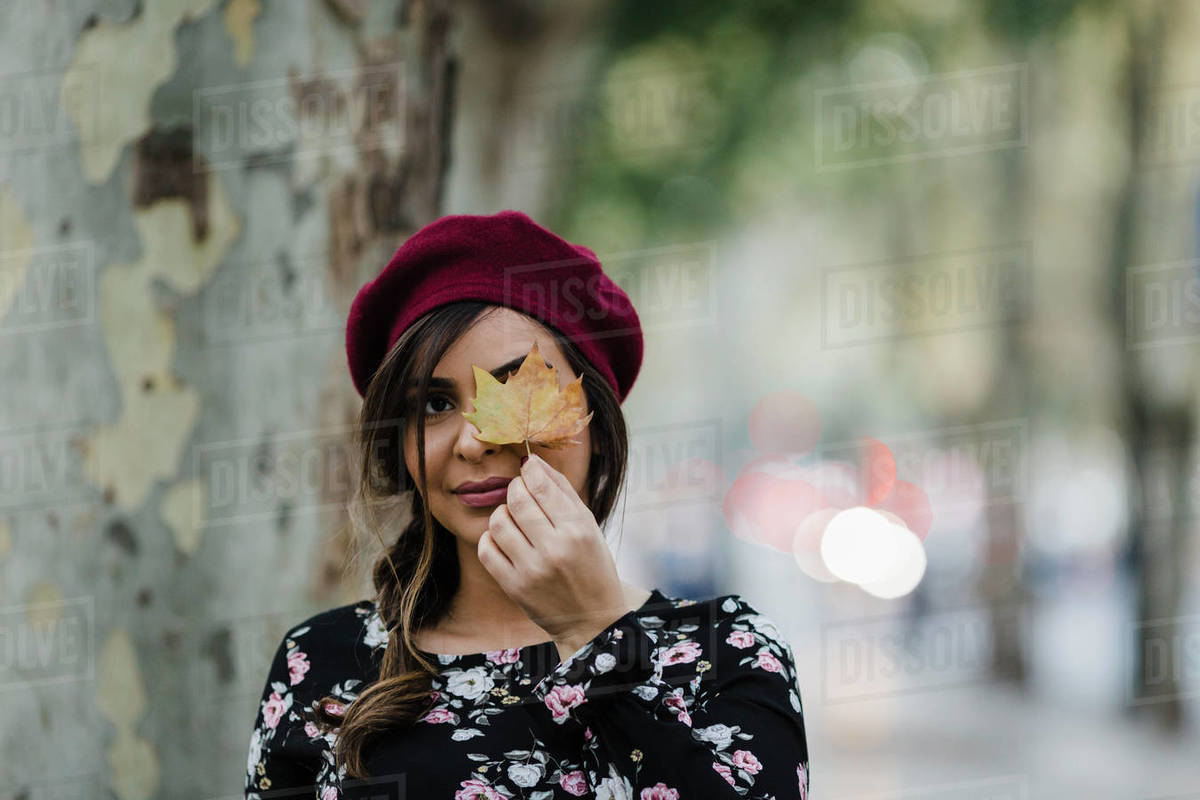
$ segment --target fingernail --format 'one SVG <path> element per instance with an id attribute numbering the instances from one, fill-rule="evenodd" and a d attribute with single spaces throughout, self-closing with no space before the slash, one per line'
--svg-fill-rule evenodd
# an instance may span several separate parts
<path id="1" fill-rule="evenodd" d="M 520 461 L 520 465 L 523 466 L 529 458 L 529 455 L 524 455 L 526 456 L 522 456 Z"/>

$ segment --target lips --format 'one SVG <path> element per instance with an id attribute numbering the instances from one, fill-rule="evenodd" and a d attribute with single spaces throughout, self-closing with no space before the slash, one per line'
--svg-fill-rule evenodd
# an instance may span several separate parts
<path id="1" fill-rule="evenodd" d="M 482 481 L 474 482 L 466 482 L 460 485 L 453 491 L 465 505 L 477 508 L 492 507 L 506 501 L 508 487 L 514 477 L 492 476 Z"/>
<path id="2" fill-rule="evenodd" d="M 507 487 L 501 487 L 490 491 L 482 492 L 465 492 L 457 494 L 463 504 L 470 507 L 477 508 L 483 508 L 492 507 L 504 502 L 507 497 Z"/>
<path id="3" fill-rule="evenodd" d="M 453 492 L 457 494 L 480 493 L 489 492 L 497 489 L 506 488 L 513 478 L 508 478 L 497 476 L 492 476 L 483 481 L 475 482 L 466 482 L 458 486 Z"/>

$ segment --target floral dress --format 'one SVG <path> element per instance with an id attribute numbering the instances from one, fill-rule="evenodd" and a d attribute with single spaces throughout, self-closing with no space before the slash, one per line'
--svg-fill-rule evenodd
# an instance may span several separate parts
<path id="1" fill-rule="evenodd" d="M 426 654 L 440 669 L 431 686 L 433 705 L 413 726 L 375 737 L 363 751 L 368 777 L 352 779 L 336 771 L 333 756 L 337 730 L 322 735 L 310 716 L 321 696 L 332 695 L 348 705 L 377 675 L 387 634 L 371 600 L 321 612 L 287 632 L 274 657 L 250 740 L 244 796 L 252 800 L 382 798 L 390 800 L 491 800 L 593 797 L 603 800 L 793 800 L 807 800 L 809 764 L 794 654 L 776 626 L 736 593 L 701 602 L 669 597 L 655 588 L 644 605 L 624 615 L 561 663 L 554 642 L 474 654 Z"/>

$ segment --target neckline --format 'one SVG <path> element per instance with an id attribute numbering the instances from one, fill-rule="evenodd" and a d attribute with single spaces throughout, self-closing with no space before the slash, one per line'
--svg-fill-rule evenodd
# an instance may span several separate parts
<path id="1" fill-rule="evenodd" d="M 485 658 L 490 653 L 504 652 L 504 649 L 483 651 L 472 653 L 457 653 L 453 654 L 435 653 L 417 648 L 415 652 L 440 660 L 463 659 L 476 659 Z M 646 611 L 654 602 L 667 600 L 666 596 L 661 593 L 657 587 L 652 587 L 646 600 L 637 608 L 628 613 L 640 615 Z M 546 641 L 514 648 L 520 656 L 536 650 L 557 647 L 552 639 Z"/>

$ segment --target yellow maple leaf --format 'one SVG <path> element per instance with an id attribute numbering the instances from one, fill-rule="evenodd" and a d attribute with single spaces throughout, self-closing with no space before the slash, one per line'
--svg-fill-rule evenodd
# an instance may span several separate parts
<path id="1" fill-rule="evenodd" d="M 586 427 L 594 413 L 583 414 L 582 375 L 561 390 L 558 385 L 556 368 L 549 367 L 541 357 L 536 341 L 517 371 L 510 374 L 503 384 L 481 367 L 472 364 L 476 388 L 472 412 L 462 412 L 464 417 L 479 429 L 474 438 L 496 444 L 526 443 L 526 451 L 534 444 L 556 449 L 579 441 L 571 438 Z"/>

